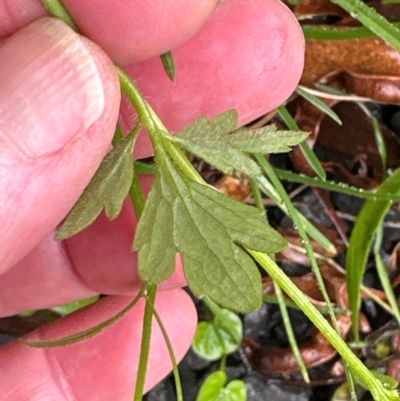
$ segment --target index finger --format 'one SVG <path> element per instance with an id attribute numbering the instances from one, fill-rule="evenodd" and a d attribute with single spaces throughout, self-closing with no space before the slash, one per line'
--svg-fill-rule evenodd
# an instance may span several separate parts
<path id="1" fill-rule="evenodd" d="M 168 51 L 178 46 L 190 38 L 200 28 L 216 6 L 218 0 L 147 0 L 84 0 L 64 0 L 63 3 L 66 7 L 84 35 L 102 47 L 114 62 L 121 64 L 136 62 Z M 0 39 L 9 36 L 36 19 L 48 15 L 40 0 L 0 0 Z"/>

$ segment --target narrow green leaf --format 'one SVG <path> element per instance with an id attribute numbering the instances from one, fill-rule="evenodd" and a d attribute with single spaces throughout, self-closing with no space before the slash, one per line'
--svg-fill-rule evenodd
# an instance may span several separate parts
<path id="1" fill-rule="evenodd" d="M 112 150 L 108 154 L 104 159 L 88 186 L 70 212 L 57 233 L 56 240 L 63 240 L 76 234 L 91 224 L 99 215 L 103 209 L 108 217 L 112 219 L 116 218 L 120 212 L 124 201 L 129 191 L 131 185 L 133 174 L 133 164 L 132 153 L 134 141 L 136 135 L 129 135 L 124 139 Z"/>
<path id="2" fill-rule="evenodd" d="M 377 35 L 366 27 L 334 27 L 326 25 L 325 26 L 321 26 L 303 25 L 302 27 L 304 35 L 307 40 L 351 40 L 373 38 L 377 37 Z M 395 27 L 400 28 L 400 23 L 392 23 Z"/>
<path id="3" fill-rule="evenodd" d="M 352 312 L 352 327 L 355 338 L 359 339 L 359 321 L 360 297 L 360 288 L 372 242 L 375 233 L 391 205 L 391 201 L 374 200 L 370 199 L 366 201 L 357 218 L 350 238 L 346 261 L 347 284 L 348 288 L 350 309 Z M 400 169 L 397 169 L 393 175 L 389 177 L 382 183 L 377 192 L 398 194 L 400 190 Z"/>
<path id="4" fill-rule="evenodd" d="M 199 118 L 175 136 L 175 141 L 188 150 L 202 158 L 220 170 L 227 174 L 232 174 L 235 169 L 241 171 L 250 176 L 255 176 L 260 175 L 260 167 L 251 159 L 247 153 L 255 152 L 270 153 L 287 152 L 291 150 L 291 146 L 297 145 L 305 139 L 309 134 L 302 132 L 280 131 L 273 125 L 254 130 L 239 129 L 235 130 L 237 124 L 238 116 L 236 110 L 231 110 L 218 116 L 214 120 L 209 120 L 204 116 Z"/>
<path id="5" fill-rule="evenodd" d="M 393 287 L 389 277 L 388 272 L 380 254 L 377 252 L 375 252 L 375 262 L 380 281 L 381 283 L 390 305 L 393 311 L 395 318 L 400 326 L 400 310 L 396 295 L 395 295 Z"/>
<path id="6" fill-rule="evenodd" d="M 61 305 L 51 308 L 51 310 L 61 315 L 66 315 L 91 304 L 95 302 L 99 299 L 99 295 L 95 295 L 95 296 L 81 300 L 72 302 L 67 304 Z"/>
<path id="7" fill-rule="evenodd" d="M 342 123 L 338 115 L 324 102 L 318 97 L 308 92 L 302 88 L 298 86 L 296 90 L 297 93 L 324 113 L 330 117 L 336 122 L 340 125 L 342 125 Z"/>
<path id="8" fill-rule="evenodd" d="M 314 152 L 310 147 L 306 141 L 305 141 L 301 143 L 300 142 L 299 146 L 304 156 L 312 168 L 321 180 L 325 180 L 326 176 L 325 172 L 320 162 Z M 300 130 L 297 124 L 284 105 L 277 108 L 279 115 L 291 131 L 300 131 Z M 259 153 L 259 151 L 256 152 Z"/>
<path id="9" fill-rule="evenodd" d="M 357 102 L 358 105 L 365 114 L 370 119 L 374 133 L 375 140 L 379 154 L 381 158 L 382 166 L 384 173 L 387 169 L 387 150 L 385 141 L 382 130 L 381 131 L 381 126 L 378 120 L 366 106 L 361 102 Z"/>
<path id="10" fill-rule="evenodd" d="M 391 390 L 397 390 L 398 388 L 399 382 L 394 378 L 390 376 L 376 370 L 371 370 L 371 372 L 383 385 L 386 389 Z"/>
<path id="11" fill-rule="evenodd" d="M 219 371 L 214 372 L 208 376 L 202 385 L 195 401 L 216 401 L 227 380 L 227 374 L 223 371 L 219 370 Z"/>
<path id="12" fill-rule="evenodd" d="M 97 334 L 103 331 L 114 324 L 128 313 L 137 303 L 143 295 L 143 288 L 134 299 L 124 308 L 114 316 L 102 322 L 97 325 L 90 328 L 74 334 L 52 340 L 32 340 L 24 338 L 21 338 L 20 341 L 29 346 L 36 348 L 50 348 L 71 345 L 75 343 L 80 342 L 93 337 Z"/>
<path id="13" fill-rule="evenodd" d="M 310 177 L 302 174 L 298 174 L 290 171 L 274 168 L 275 173 L 279 178 L 293 182 L 309 185 L 313 187 L 316 187 L 353 196 L 360 198 L 379 200 L 384 200 L 394 202 L 400 202 L 400 194 L 396 194 L 380 192 L 376 192 L 350 186 L 345 183 L 321 180 L 317 177 Z"/>
<path id="14" fill-rule="evenodd" d="M 295 210 L 297 215 L 303 227 L 307 234 L 313 238 L 324 248 L 329 252 L 335 254 L 337 253 L 336 249 L 333 243 L 319 230 L 302 214 L 296 209 Z M 286 203 L 282 198 L 279 192 L 273 184 L 265 177 L 261 177 L 256 179 L 256 181 L 259 185 L 262 192 L 266 194 L 270 199 L 272 199 L 281 210 L 290 217 L 292 216 L 292 212 L 289 209 Z"/>
<path id="15" fill-rule="evenodd" d="M 237 244 L 271 253 L 277 252 L 285 247 L 286 242 L 278 233 L 269 226 L 258 209 L 238 202 L 205 185 L 183 179 L 166 156 L 162 167 L 158 172 L 156 181 L 151 191 L 142 217 L 139 223 L 134 243 L 134 249 L 139 251 L 139 274 L 145 282 L 156 283 L 164 280 L 173 273 L 175 262 L 175 254 L 179 252 L 183 260 L 185 274 L 192 291 L 199 297 L 207 295 L 219 305 L 238 311 L 247 311 L 256 309 L 261 305 L 262 293 L 259 271 L 253 261 Z"/>
<path id="16" fill-rule="evenodd" d="M 361 0 L 330 0 L 334 3 L 337 4 L 350 13 L 353 18 L 357 19 L 365 26 L 380 37 L 386 41 L 399 51 L 400 51 L 400 29 L 395 26 L 371 7 L 370 7 Z"/>
<path id="17" fill-rule="evenodd" d="M 174 60 L 173 55 L 171 51 L 164 53 L 160 56 L 165 71 L 170 79 L 174 82 L 176 78 L 176 69 Z"/>

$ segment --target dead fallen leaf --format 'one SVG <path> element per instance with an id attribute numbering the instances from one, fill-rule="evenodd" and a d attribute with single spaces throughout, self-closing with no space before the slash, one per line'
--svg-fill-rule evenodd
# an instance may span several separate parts
<path id="1" fill-rule="evenodd" d="M 298 370 L 298 365 L 295 356 L 290 348 L 280 348 L 263 346 L 250 338 L 244 337 L 242 347 L 245 355 L 253 369 L 260 373 L 267 374 L 278 374 L 294 372 Z M 323 334 L 317 331 L 315 335 L 309 340 L 299 345 L 300 352 L 307 368 L 311 368 L 317 366 L 330 360 L 336 356 L 337 352 L 323 335 Z M 348 308 L 348 300 L 345 276 L 329 265 L 325 264 L 320 267 L 330 300 L 336 303 L 336 305 L 344 309 Z M 298 286 L 298 288 L 310 298 L 314 304 L 324 305 L 323 297 L 312 272 L 301 277 L 291 277 L 292 281 Z M 337 324 L 341 337 L 345 338 L 351 327 L 351 315 L 347 312 L 337 315 Z M 274 295 L 274 287 L 271 278 L 263 278 L 263 285 L 264 292 L 270 295 Z M 371 328 L 365 316 L 360 315 L 360 327 L 363 332 L 369 332 Z M 373 290 L 376 294 L 384 299 L 386 295 L 381 291 Z"/>

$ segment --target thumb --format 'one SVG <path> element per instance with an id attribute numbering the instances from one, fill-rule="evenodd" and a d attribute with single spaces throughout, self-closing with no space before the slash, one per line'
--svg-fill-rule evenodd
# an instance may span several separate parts
<path id="1" fill-rule="evenodd" d="M 111 62 L 96 45 L 75 33 L 62 22 L 48 18 L 34 22 L 1 44 L 0 53 L 2 64 L 0 71 L 0 241 L 0 275 L 35 247 L 44 235 L 54 228 L 64 217 L 86 186 L 109 148 L 118 115 L 120 97 L 117 77 Z"/>

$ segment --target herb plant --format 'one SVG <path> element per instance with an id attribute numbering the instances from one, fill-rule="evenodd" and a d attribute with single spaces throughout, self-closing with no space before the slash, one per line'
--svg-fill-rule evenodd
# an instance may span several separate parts
<path id="1" fill-rule="evenodd" d="M 319 177 L 315 185 L 336 187 L 325 180 L 325 174 L 317 158 L 304 140 L 308 135 L 297 130 L 285 109 L 278 110 L 291 131 L 279 131 L 273 126 L 253 130 L 237 129 L 237 113 L 232 109 L 211 120 L 201 117 L 173 136 L 163 124 L 139 91 L 133 81 L 117 66 L 122 91 L 136 109 L 139 119 L 137 127 L 124 138 L 117 126 L 113 149 L 106 157 L 89 185 L 64 222 L 57 235 L 60 240 L 75 234 L 91 224 L 103 210 L 109 218 L 115 218 L 120 212 L 124 199 L 129 195 L 140 220 L 131 249 L 139 251 L 139 273 L 143 281 L 142 289 L 134 300 L 119 314 L 97 326 L 75 335 L 51 341 L 26 342 L 31 346 L 44 347 L 68 345 L 94 335 L 119 319 L 143 297 L 146 301 L 140 363 L 134 400 L 142 400 L 151 331 L 151 320 L 155 317 L 165 337 L 174 367 L 178 399 L 183 400 L 174 353 L 154 305 L 158 284 L 169 277 L 174 271 L 176 253 L 181 255 L 188 284 L 194 294 L 205 299 L 214 314 L 213 321 L 199 326 L 194 345 L 198 352 L 211 359 L 223 358 L 239 346 L 241 335 L 237 316 L 226 309 L 242 312 L 252 311 L 260 307 L 262 300 L 261 280 L 256 262 L 273 278 L 275 282 L 309 318 L 339 352 L 348 371 L 349 382 L 353 381 L 370 390 L 376 401 L 394 401 L 400 399 L 390 379 L 381 374 L 376 375 L 364 366 L 333 327 L 307 298 L 274 262 L 272 255 L 286 247 L 285 239 L 268 225 L 264 212 L 257 208 L 242 204 L 220 193 L 205 183 L 186 157 L 186 151 L 195 154 L 227 174 L 235 170 L 243 172 L 253 179 L 253 183 L 275 198 L 279 205 L 292 216 L 307 248 L 311 261 L 316 261 L 307 236 L 320 236 L 319 232 L 295 210 L 278 179 L 287 173 L 274 169 L 261 153 L 287 152 L 294 145 L 301 144 L 302 150 Z M 139 186 L 137 166 L 131 157 L 136 138 L 142 127 L 147 129 L 154 147 L 156 180 L 146 202 Z M 333 0 L 362 21 L 369 29 L 400 49 L 398 29 L 374 13 L 360 0 Z M 225 388 L 226 376 L 223 368 L 209 377 L 198 395 L 198 400 L 246 400 L 242 382 L 231 382 Z M 365 208 L 373 208 L 375 204 L 386 205 L 398 197 L 398 179 L 394 178 L 386 183 Z M 78 28 L 61 4 L 55 0 L 42 1 L 53 15 L 62 19 L 74 29 Z M 381 213 L 371 221 L 368 237 L 353 241 L 353 247 L 370 245 L 372 236 L 382 217 Z M 161 59 L 171 79 L 177 79 L 172 54 L 166 52 Z M 360 274 L 354 275 L 353 314 L 358 306 L 358 288 L 361 283 Z M 214 347 L 208 354 L 207 343 L 212 336 L 219 345 L 218 353 Z M 373 197 L 372 193 L 349 188 L 343 188 L 360 196 Z M 314 273 L 319 277 L 318 266 L 313 262 Z M 333 310 L 330 306 L 333 325 L 335 320 Z M 330 247 L 329 241 L 323 238 L 325 245 Z M 352 260 L 350 256 L 349 267 L 351 272 Z M 298 181 L 307 179 L 295 176 Z M 333 119 L 335 114 L 327 111 Z"/>

